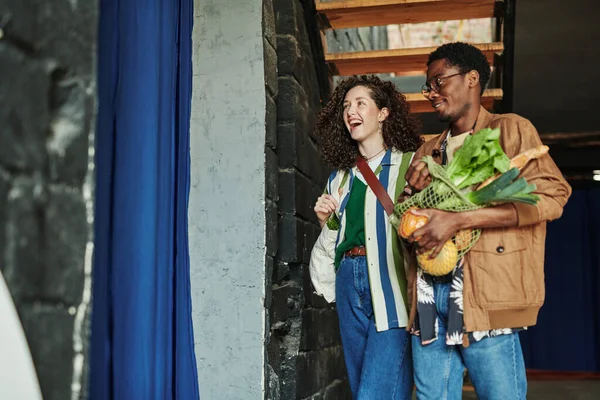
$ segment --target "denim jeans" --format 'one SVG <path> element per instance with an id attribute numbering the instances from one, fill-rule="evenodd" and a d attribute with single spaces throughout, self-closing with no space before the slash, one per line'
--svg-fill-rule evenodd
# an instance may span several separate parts
<path id="1" fill-rule="evenodd" d="M 382 400 L 411 399 L 413 387 L 412 373 L 412 362 L 410 350 L 410 336 L 404 328 L 376 332 L 367 267 L 366 257 L 358 257 L 347 257 L 342 260 L 336 277 L 336 304 L 347 371 L 353 398 L 357 400 Z"/>
<path id="2" fill-rule="evenodd" d="M 462 399 L 463 373 L 466 367 L 479 399 L 485 400 L 526 399 L 527 384 L 524 361 L 518 333 L 489 337 L 477 342 L 472 342 L 469 347 L 457 346 L 446 346 L 445 341 L 450 283 L 434 283 L 434 294 L 439 323 L 438 339 L 427 345 L 421 345 L 420 337 L 416 336 L 412 337 L 414 373 L 418 400 Z"/>

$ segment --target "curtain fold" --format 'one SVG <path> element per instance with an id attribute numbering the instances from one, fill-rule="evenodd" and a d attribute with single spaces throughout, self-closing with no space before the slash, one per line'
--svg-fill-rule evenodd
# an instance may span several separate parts
<path id="1" fill-rule="evenodd" d="M 189 128 L 192 85 L 191 78 L 191 43 L 193 16 L 193 0 L 150 0 L 142 2 L 130 0 L 103 0 L 100 4 L 98 56 L 98 83 L 99 109 L 96 140 L 96 190 L 94 280 L 90 371 L 90 399 L 199 399 L 191 315 L 187 213 L 189 190 Z"/>
<path id="2" fill-rule="evenodd" d="M 531 369 L 576 372 L 600 372 L 600 290 L 600 189 L 580 189 L 575 191 L 566 206 L 562 217 L 548 225 L 546 243 L 545 275 L 546 287 L 546 301 L 540 312 L 537 325 L 520 334 L 527 368 Z"/>

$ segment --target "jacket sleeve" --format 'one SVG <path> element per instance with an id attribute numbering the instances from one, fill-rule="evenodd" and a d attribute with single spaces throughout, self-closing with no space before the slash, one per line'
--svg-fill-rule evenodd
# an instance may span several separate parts
<path id="1" fill-rule="evenodd" d="M 523 169 L 520 176 L 525 177 L 528 183 L 537 185 L 534 192 L 540 199 L 536 206 L 522 203 L 513 203 L 518 215 L 518 226 L 525 226 L 555 220 L 561 216 L 565 205 L 572 192 L 571 188 L 564 178 L 561 172 L 549 154 L 542 157 L 527 164 Z M 511 158 L 531 148 L 542 145 L 541 140 L 535 127 L 526 119 L 520 117 L 516 118 L 502 118 L 492 123 L 492 127 L 499 127 L 501 131 L 501 144 L 508 157 Z"/>

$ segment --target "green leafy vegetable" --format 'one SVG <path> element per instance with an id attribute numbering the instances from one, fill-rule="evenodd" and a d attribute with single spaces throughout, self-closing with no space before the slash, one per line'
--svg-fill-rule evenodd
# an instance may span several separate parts
<path id="1" fill-rule="evenodd" d="M 467 137 L 462 147 L 456 151 L 452 160 L 445 169 L 446 179 L 437 179 L 431 184 L 433 192 L 444 199 L 437 205 L 442 209 L 449 210 L 460 207 L 461 202 L 467 200 L 474 205 L 484 205 L 505 202 L 523 202 L 529 204 L 534 204 L 540 199 L 531 193 L 536 189 L 535 185 L 528 185 L 524 178 L 518 179 L 519 168 L 510 168 L 511 160 L 507 157 L 499 143 L 500 133 L 499 129 L 484 128 L 475 134 Z M 496 175 L 501 175 L 491 183 L 479 190 L 474 190 L 475 186 Z M 452 192 L 449 184 L 460 190 L 460 195 Z"/>
<path id="2" fill-rule="evenodd" d="M 457 188 L 462 189 L 480 183 L 494 175 L 496 170 L 501 173 L 505 172 L 509 169 L 510 161 L 499 144 L 500 130 L 487 128 L 478 132 L 474 135 L 469 135 L 466 139 L 463 145 L 454 155 L 452 160 L 446 169 L 447 176 Z"/>

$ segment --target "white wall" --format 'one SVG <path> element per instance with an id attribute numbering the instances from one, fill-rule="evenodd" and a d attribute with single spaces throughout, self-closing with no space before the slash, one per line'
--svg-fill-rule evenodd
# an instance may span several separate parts
<path id="1" fill-rule="evenodd" d="M 262 0 L 195 0 L 193 44 L 193 91 L 191 129 L 191 187 L 189 213 L 192 300 L 195 343 L 201 398 L 205 400 L 221 400 L 260 399 L 264 397 L 265 279 L 265 91 L 262 28 Z"/>

